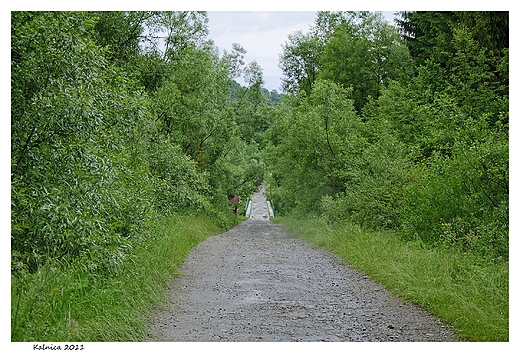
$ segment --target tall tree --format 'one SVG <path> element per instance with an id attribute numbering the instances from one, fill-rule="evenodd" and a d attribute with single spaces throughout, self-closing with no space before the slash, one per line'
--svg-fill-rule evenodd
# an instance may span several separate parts
<path id="1" fill-rule="evenodd" d="M 282 87 L 285 92 L 296 92 L 300 90 L 309 94 L 319 71 L 319 66 L 320 56 L 323 49 L 323 43 L 315 36 L 309 33 L 305 34 L 300 31 L 288 35 L 288 42 L 282 45 L 282 52 L 280 55 L 280 67 L 284 75 L 282 82 Z"/>
<path id="2" fill-rule="evenodd" d="M 241 45 L 237 43 L 233 43 L 231 51 L 224 50 L 222 60 L 228 65 L 231 79 L 235 79 L 242 74 L 243 67 L 245 64 L 244 57 L 247 52 Z"/>
<path id="3" fill-rule="evenodd" d="M 207 37 L 209 33 L 208 24 L 209 20 L 206 12 L 162 12 L 157 24 L 158 28 L 166 33 L 164 52 L 164 58 L 168 61 L 174 60 L 178 54 L 192 45 L 200 48 L 209 45 Z"/>
<path id="4" fill-rule="evenodd" d="M 463 12 L 444 12 L 420 11 L 418 12 L 400 12 L 396 21 L 414 59 L 420 64 L 431 58 L 442 65 L 447 64 L 454 53 L 453 36 L 454 27 L 466 26 L 480 47 L 485 48 L 492 54 L 497 55 L 504 49 L 509 48 L 509 12 L 483 12 L 479 11 Z"/>
<path id="5" fill-rule="evenodd" d="M 149 12 L 131 12 L 109 11 L 100 11 L 94 13 L 98 18 L 95 25 L 96 41 L 100 46 L 107 47 L 113 58 L 121 60 L 121 64 L 124 60 L 128 61 L 132 55 L 133 56 L 140 54 L 140 44 L 145 40 L 145 27 L 147 22 L 157 14 Z"/>
<path id="6" fill-rule="evenodd" d="M 398 80 L 403 74 L 409 77 L 413 70 L 411 58 L 406 47 L 402 42 L 394 27 L 390 25 L 383 19 L 380 13 L 365 15 L 363 21 L 357 25 L 357 30 L 353 31 L 351 25 L 341 25 L 337 27 L 325 47 L 320 63 L 322 70 L 320 74 L 322 77 L 341 84 L 345 87 L 353 87 L 353 96 L 356 108 L 359 112 L 366 103 L 369 97 L 378 98 L 381 88 L 387 85 L 390 80 Z"/>
<path id="7" fill-rule="evenodd" d="M 184 153 L 191 157 L 202 167 L 214 161 L 219 145 L 219 141 L 225 141 L 231 129 L 230 120 L 225 108 L 229 98 L 229 80 L 228 73 L 220 63 L 218 57 L 210 50 L 190 46 L 181 51 L 176 52 L 176 61 L 169 64 L 169 78 L 162 84 L 153 100 L 153 110 L 161 124 L 161 128 L 173 141 L 181 146 Z"/>

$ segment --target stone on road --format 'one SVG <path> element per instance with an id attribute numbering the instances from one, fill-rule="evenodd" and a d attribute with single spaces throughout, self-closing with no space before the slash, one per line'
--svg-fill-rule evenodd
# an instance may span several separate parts
<path id="1" fill-rule="evenodd" d="M 177 277 L 170 290 L 171 303 L 166 308 L 158 309 L 152 321 L 148 341 L 240 341 L 244 342 L 283 341 L 457 341 L 455 334 L 437 319 L 425 311 L 392 295 L 384 288 L 343 263 L 338 257 L 326 251 L 310 246 L 305 242 L 288 234 L 282 227 L 271 222 L 268 215 L 264 184 L 252 198 L 253 206 L 250 218 L 229 231 L 206 240 L 192 250 L 180 270 L 183 275 Z"/>

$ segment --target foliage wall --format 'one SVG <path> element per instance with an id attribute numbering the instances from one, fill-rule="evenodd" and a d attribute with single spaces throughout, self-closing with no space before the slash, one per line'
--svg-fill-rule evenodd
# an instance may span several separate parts
<path id="1" fill-rule="evenodd" d="M 273 175 L 272 197 L 279 213 L 317 214 L 332 222 L 349 220 L 370 228 L 396 230 L 406 239 L 422 241 L 426 244 L 452 247 L 477 253 L 485 258 L 503 260 L 508 258 L 509 220 L 509 170 L 508 13 L 458 12 L 448 13 L 426 12 L 401 13 L 396 27 L 389 24 L 378 14 L 353 12 L 320 12 L 308 34 L 297 32 L 289 36 L 279 57 L 287 95 L 278 109 L 274 123 L 267 133 L 269 142 L 266 152 Z"/>
<path id="2" fill-rule="evenodd" d="M 244 48 L 220 54 L 208 37 L 208 17 L 204 12 L 11 12 L 11 241 L 13 270 L 34 272 L 40 266 L 52 261 L 64 264 L 80 263 L 93 272 L 115 273 L 135 247 L 151 235 L 150 226 L 153 219 L 174 213 L 199 212 L 209 214 L 218 224 L 226 226 L 227 194 L 250 195 L 263 179 L 263 164 L 257 156 L 261 136 L 266 127 L 262 114 L 272 99 L 261 89 L 262 73 L 258 63 L 243 63 Z M 233 81 L 239 75 L 247 75 L 249 84 L 244 88 Z"/>
<path id="3" fill-rule="evenodd" d="M 182 212 L 205 212 L 224 225 L 228 194 L 250 195 L 260 183 L 267 165 L 273 181 L 270 193 L 278 213 L 314 213 L 334 222 L 349 220 L 366 227 L 397 230 L 404 238 L 436 245 L 455 247 L 497 260 L 508 258 L 509 218 L 509 134 L 508 13 L 481 12 L 402 12 L 396 27 L 386 22 L 380 14 L 365 12 L 318 12 L 309 33 L 297 32 L 289 35 L 280 55 L 285 95 L 263 89 L 262 69 L 256 62 L 244 63 L 245 49 L 237 43 L 220 54 L 208 36 L 208 18 L 204 12 L 11 12 L 11 228 L 12 264 L 14 271 L 34 271 L 49 260 L 70 263 L 81 260 L 93 271 L 115 271 L 135 246 L 151 235 L 149 224 L 156 217 Z M 245 87 L 234 80 L 242 75 Z"/>

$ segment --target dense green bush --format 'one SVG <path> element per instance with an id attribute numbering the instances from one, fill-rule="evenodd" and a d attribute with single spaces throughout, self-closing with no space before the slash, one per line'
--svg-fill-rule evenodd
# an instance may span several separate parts
<path id="1" fill-rule="evenodd" d="M 314 213 L 331 222 L 340 223 L 345 219 L 368 228 L 397 230 L 404 239 L 421 241 L 432 246 L 447 246 L 499 261 L 508 260 L 509 226 L 508 48 L 491 48 L 480 31 L 492 22 L 497 26 L 495 34 L 499 35 L 508 24 L 490 21 L 487 13 L 455 13 L 451 14 L 421 13 L 408 15 L 414 25 L 406 29 L 414 32 L 421 39 L 409 43 L 418 53 L 433 52 L 431 57 L 422 58 L 417 66 L 403 59 L 400 68 L 383 80 L 371 80 L 371 88 L 364 87 L 352 73 L 356 71 L 369 76 L 375 72 L 365 72 L 368 64 L 359 60 L 359 52 L 380 53 L 379 41 L 362 41 L 358 32 L 333 21 L 325 29 L 320 19 L 334 19 L 334 13 L 321 13 L 308 39 L 322 30 L 332 35 L 318 38 L 325 47 L 325 55 L 319 54 L 321 70 L 305 89 L 294 86 L 290 96 L 284 99 L 266 136 L 270 144 L 266 150 L 272 172 L 271 196 L 280 214 L 295 213 Z M 378 34 L 379 38 L 395 38 L 390 27 L 380 26 Z M 429 32 L 429 24 L 445 32 L 445 37 L 435 38 L 435 32 Z M 397 52 L 391 53 L 405 58 L 404 47 L 395 43 Z M 293 71 L 286 71 L 287 80 L 295 79 Z M 369 16 L 359 16 L 360 21 L 371 21 Z M 283 55 L 284 65 L 293 62 Z M 355 100 L 357 109 L 352 109 L 351 97 Z M 431 51 L 430 45 L 444 52 Z"/>
<path id="2" fill-rule="evenodd" d="M 121 254 L 129 238 L 139 234 L 139 227 L 149 211 L 148 190 L 143 165 L 139 160 L 139 146 L 134 145 L 138 128 L 144 116 L 142 99 L 132 82 L 104 59 L 105 52 L 89 40 L 93 23 L 92 18 L 84 14 L 60 13 L 13 13 L 13 49 L 16 53 L 12 62 L 12 238 L 13 260 L 16 267 L 27 266 L 32 270 L 52 258 L 73 258 L 86 255 L 96 258 L 97 266 L 111 266 L 121 262 Z"/>
<path id="3" fill-rule="evenodd" d="M 205 13 L 135 12 L 13 12 L 11 24 L 12 53 L 11 158 L 11 237 L 13 269 L 27 269 L 32 273 L 48 261 L 57 260 L 68 262 L 80 258 L 89 263 L 92 271 L 111 273 L 117 269 L 132 250 L 149 235 L 149 224 L 156 214 L 167 215 L 188 210 L 209 214 L 221 225 L 226 224 L 227 194 L 231 192 L 250 194 L 263 174 L 263 163 L 247 154 L 258 152 L 258 146 L 239 134 L 230 97 L 231 74 L 224 58 L 219 57 L 211 41 L 206 39 L 207 23 Z M 145 25 L 151 31 L 167 30 L 170 36 L 165 55 L 159 57 L 154 35 L 144 30 Z M 265 101 L 257 101 L 256 106 L 267 106 Z"/>
<path id="4" fill-rule="evenodd" d="M 493 258 L 508 258 L 509 221 L 508 210 L 508 135 L 502 131 L 490 131 L 486 128 L 477 133 L 479 122 L 472 122 L 471 126 L 463 127 L 464 134 L 471 130 L 480 135 L 470 142 L 462 139 L 455 142 L 450 157 L 437 155 L 431 158 L 428 166 L 422 167 L 422 180 L 407 189 L 407 198 L 403 223 L 409 235 L 413 234 L 430 242 L 441 242 L 449 246 L 459 245 L 463 251 L 471 250 Z"/>

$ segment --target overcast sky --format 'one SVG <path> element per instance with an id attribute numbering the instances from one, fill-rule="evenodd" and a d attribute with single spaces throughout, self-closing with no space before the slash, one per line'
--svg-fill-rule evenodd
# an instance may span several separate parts
<path id="1" fill-rule="evenodd" d="M 233 43 L 239 43 L 247 52 L 245 59 L 246 63 L 256 60 L 262 68 L 265 82 L 264 86 L 270 91 L 274 89 L 281 93 L 281 80 L 282 72 L 278 66 L 279 56 L 282 44 L 288 40 L 288 35 L 300 29 L 306 34 L 316 18 L 316 13 L 309 11 L 208 11 L 210 35 L 209 36 L 219 48 L 220 55 L 224 49 L 230 51 Z M 393 11 L 382 12 L 391 22 L 393 17 Z"/>

